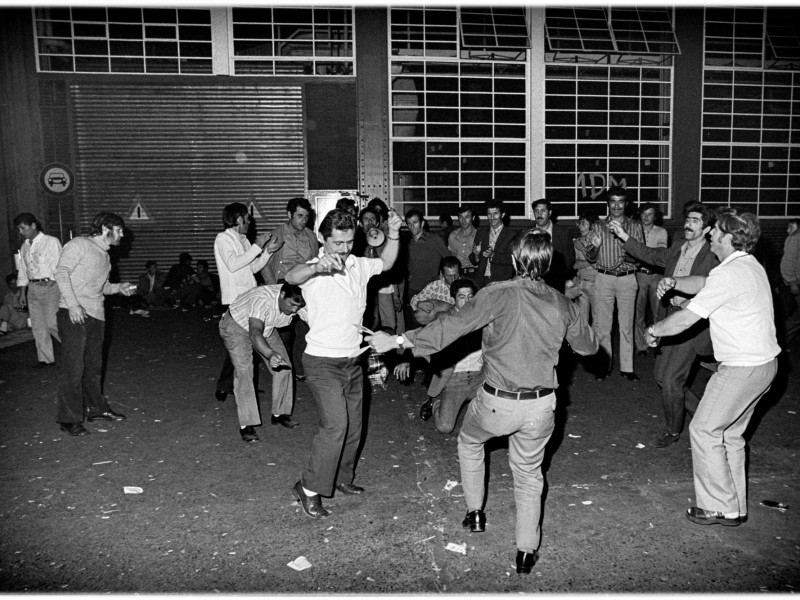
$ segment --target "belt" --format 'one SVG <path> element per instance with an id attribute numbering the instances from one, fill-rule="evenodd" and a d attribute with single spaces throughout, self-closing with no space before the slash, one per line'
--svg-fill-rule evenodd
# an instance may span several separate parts
<path id="1" fill-rule="evenodd" d="M 652 274 L 655 272 L 647 268 L 641 267 L 640 267 L 636 269 L 636 271 L 645 274 Z"/>
<path id="2" fill-rule="evenodd" d="M 484 383 L 483 388 L 488 393 L 500 398 L 516 400 L 533 400 L 554 393 L 554 390 L 550 388 L 541 388 L 533 390 L 525 390 L 516 392 L 512 392 L 499 389 L 493 387 L 487 383 Z"/>
<path id="3" fill-rule="evenodd" d="M 478 268 L 474 267 L 462 267 L 461 272 L 467 274 L 472 274 L 476 272 Z"/>
<path id="4" fill-rule="evenodd" d="M 51 278 L 41 278 L 39 279 L 28 279 L 29 283 L 41 283 L 48 282 L 52 280 Z"/>
<path id="5" fill-rule="evenodd" d="M 599 267 L 595 267 L 598 273 L 606 274 L 617 277 L 626 276 L 635 273 L 635 269 L 633 270 L 624 271 L 620 272 L 613 270 L 604 269 Z"/>

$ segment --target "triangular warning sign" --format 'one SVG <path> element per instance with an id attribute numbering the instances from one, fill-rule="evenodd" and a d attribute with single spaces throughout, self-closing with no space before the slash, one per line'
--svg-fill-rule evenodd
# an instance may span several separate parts
<path id="1" fill-rule="evenodd" d="M 142 201 L 137 196 L 134 201 L 133 205 L 129 211 L 127 219 L 131 221 L 148 221 L 152 220 L 149 214 Z"/>
<path id="2" fill-rule="evenodd" d="M 254 201 L 251 201 L 248 207 L 248 212 L 250 213 L 251 217 L 258 219 L 262 219 L 262 215 L 258 209 L 258 207 Z"/>

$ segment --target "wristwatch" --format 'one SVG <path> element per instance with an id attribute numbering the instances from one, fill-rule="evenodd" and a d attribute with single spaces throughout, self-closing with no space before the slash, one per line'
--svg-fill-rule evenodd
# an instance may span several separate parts
<path id="1" fill-rule="evenodd" d="M 402 348 L 404 344 L 405 339 L 403 335 L 398 335 L 395 339 L 395 341 L 398 345 L 398 347 Z"/>

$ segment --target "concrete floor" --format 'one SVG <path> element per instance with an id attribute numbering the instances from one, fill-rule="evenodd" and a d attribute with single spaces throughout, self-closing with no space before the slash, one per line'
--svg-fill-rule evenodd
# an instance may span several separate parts
<path id="1" fill-rule="evenodd" d="M 212 395 L 223 351 L 212 312 L 153 312 L 148 320 L 111 310 L 105 391 L 114 409 L 129 415 L 124 423 L 88 425 L 92 435 L 72 439 L 55 425 L 57 369 L 36 369 L 33 341 L 0 349 L 0 590 L 6 592 L 249 592 L 263 594 L 549 593 L 792 592 L 800 588 L 800 514 L 798 350 L 783 359 L 780 379 L 759 408 L 750 431 L 750 521 L 738 528 L 696 526 L 683 517 L 694 496 L 688 435 L 665 450 L 649 445 L 662 423 L 659 395 L 652 378 L 653 357 L 637 358 L 638 384 L 617 377 L 598 383 L 578 364 L 560 390 L 556 431 L 548 447 L 541 558 L 530 576 L 518 576 L 514 570 L 514 502 L 506 443 L 499 441 L 491 446 L 485 534 L 468 534 L 460 525 L 464 510 L 456 450 L 456 435 L 442 435 L 416 415 L 425 395 L 419 379 L 408 387 L 393 381 L 370 399 L 366 435 L 355 482 L 367 488 L 365 496 L 325 499 L 334 515 L 320 522 L 305 517 L 290 492 L 302 469 L 316 428 L 316 411 L 307 385 L 299 383 L 294 416 L 303 426 L 292 431 L 267 424 L 257 429 L 263 442 L 246 446 L 238 436 L 234 399 L 219 404 Z M 791 505 L 785 513 L 759 505 L 766 498 Z M 298 572 L 286 564 L 304 555 L 313 566 Z M 140 494 L 124 494 L 125 485 L 143 488 Z M 447 549 L 449 543 L 465 546 L 465 554 Z M 265 415 L 269 410 L 269 393 L 261 395 Z M 709 374 L 698 373 L 698 390 Z M 260 387 L 269 390 L 268 375 Z"/>

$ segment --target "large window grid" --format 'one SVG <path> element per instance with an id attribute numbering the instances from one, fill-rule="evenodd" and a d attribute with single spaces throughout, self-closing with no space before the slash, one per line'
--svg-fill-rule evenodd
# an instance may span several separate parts
<path id="1" fill-rule="evenodd" d="M 765 18 L 769 9 L 707 9 L 705 27 L 702 141 L 700 199 L 713 205 L 733 205 L 764 217 L 782 218 L 800 215 L 800 203 L 797 199 L 800 192 L 800 68 L 789 70 L 785 61 L 779 65 L 782 70 L 767 68 L 776 65 L 765 48 Z M 744 46 L 737 40 L 730 40 L 724 44 L 719 39 L 728 31 L 749 33 Z M 790 56 L 785 41 L 777 46 L 783 57 Z"/>
<path id="2" fill-rule="evenodd" d="M 235 75 L 354 75 L 354 40 L 353 9 L 328 7 L 256 8 L 231 8 L 231 37 L 233 45 L 233 70 Z"/>
<path id="3" fill-rule="evenodd" d="M 604 188 L 616 184 L 622 185 L 631 191 L 635 203 L 652 202 L 657 204 L 666 217 L 670 216 L 670 171 L 672 68 L 656 66 L 546 65 L 545 96 L 545 193 L 562 218 L 576 217 L 583 207 L 592 206 L 605 213 L 605 203 L 597 197 Z"/>
<path id="4" fill-rule="evenodd" d="M 212 74 L 212 53 L 210 11 L 206 9 L 126 8 L 97 8 L 81 7 L 45 8 L 33 8 L 38 70 L 48 72 L 186 74 Z"/>
<path id="5" fill-rule="evenodd" d="M 528 96 L 526 50 L 520 49 L 519 22 L 513 20 L 516 48 L 482 47 L 463 48 L 458 8 L 390 8 L 390 92 L 392 159 L 392 200 L 401 212 L 417 207 L 427 215 L 454 214 L 459 204 L 472 204 L 479 212 L 484 201 L 493 198 L 504 200 L 511 217 L 525 217 L 527 201 Z M 481 18 L 495 18 L 499 13 L 485 13 Z M 495 45 L 503 36 L 491 38 Z"/>

